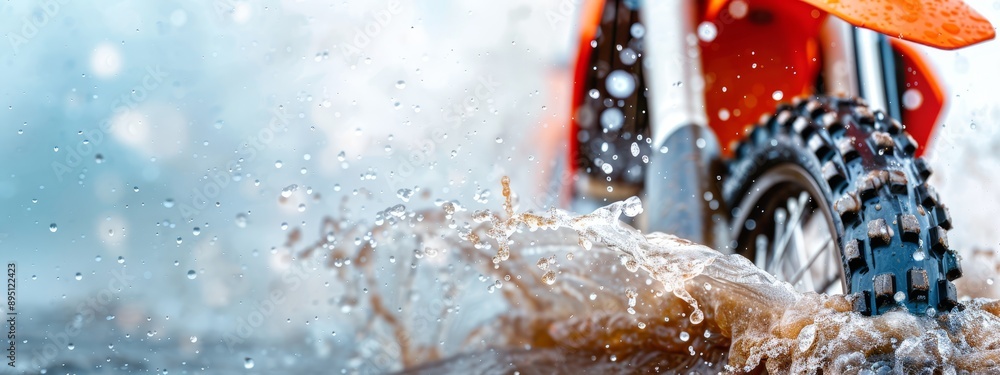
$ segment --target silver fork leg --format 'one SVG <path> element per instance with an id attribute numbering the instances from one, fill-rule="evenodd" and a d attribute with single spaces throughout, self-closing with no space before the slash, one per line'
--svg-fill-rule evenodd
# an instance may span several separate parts
<path id="1" fill-rule="evenodd" d="M 700 52 L 695 31 L 695 2 L 684 0 L 658 0 L 643 2 L 640 16 L 646 29 L 646 53 L 645 60 L 653 144 L 653 153 L 645 177 L 645 230 L 666 232 L 720 249 L 729 245 L 726 217 L 717 177 L 721 175 L 720 150 L 715 135 L 707 125 L 704 102 L 704 79 L 701 71 Z"/>

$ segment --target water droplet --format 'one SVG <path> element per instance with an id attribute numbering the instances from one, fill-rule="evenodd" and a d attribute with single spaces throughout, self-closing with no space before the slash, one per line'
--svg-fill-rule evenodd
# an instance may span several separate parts
<path id="1" fill-rule="evenodd" d="M 103 258 L 99 255 L 98 254 L 95 258 L 96 263 L 97 262 L 100 262 L 102 259 Z"/>
<path id="2" fill-rule="evenodd" d="M 408 202 L 413 195 L 414 191 L 410 189 L 402 188 L 404 189 L 399 189 L 397 192 L 397 197 L 403 201 L 404 202 Z"/>
<path id="3" fill-rule="evenodd" d="M 690 337 L 689 333 L 682 331 L 679 336 L 682 341 L 687 342 L 690 338 Z"/>
<path id="4" fill-rule="evenodd" d="M 632 156 L 635 157 L 639 155 L 640 151 L 640 149 L 637 142 L 632 142 L 630 149 Z"/>
<path id="5" fill-rule="evenodd" d="M 810 324 L 802 329 L 799 333 L 798 338 L 798 348 L 800 352 L 805 352 L 810 349 L 815 341 L 816 335 L 816 327 L 814 324 Z"/>
<path id="6" fill-rule="evenodd" d="M 190 279 L 196 279 L 197 275 L 197 272 L 194 270 L 189 270 L 187 273 L 187 278 Z"/>
<path id="7" fill-rule="evenodd" d="M 635 217 L 643 212 L 643 208 L 641 204 L 641 200 L 636 196 L 632 196 L 624 201 L 623 208 L 623 212 L 626 216 L 631 217 Z"/>
<path id="8" fill-rule="evenodd" d="M 638 56 L 636 52 L 630 48 L 625 48 L 619 53 L 619 57 L 623 64 L 630 66 L 634 64 L 637 60 Z"/>
<path id="9" fill-rule="evenodd" d="M 406 85 L 405 81 L 401 80 L 400 80 L 396 82 L 395 87 L 398 89 L 404 89 Z"/>
<path id="10" fill-rule="evenodd" d="M 694 324 L 700 324 L 704 319 L 704 313 L 699 309 L 692 312 L 690 317 L 690 321 Z"/>
<path id="11" fill-rule="evenodd" d="M 95 161 L 97 164 L 101 164 L 104 162 L 104 158 L 102 154 L 99 153 L 95 155 Z"/>
<path id="12" fill-rule="evenodd" d="M 917 249 L 912 255 L 913 260 L 917 261 L 921 261 L 925 259 L 926 255 L 922 249 Z"/>
<path id="13" fill-rule="evenodd" d="M 922 95 L 920 91 L 914 88 L 911 88 L 904 91 L 902 98 L 902 103 L 905 109 L 914 110 L 919 108 L 922 104 L 923 99 Z"/>
<path id="14" fill-rule="evenodd" d="M 49 227 L 50 232 L 56 232 L 58 229 L 57 224 L 55 223 L 51 223 Z"/>
<path id="15" fill-rule="evenodd" d="M 719 110 L 718 115 L 719 119 L 723 121 L 727 121 L 730 117 L 730 112 L 726 109 L 724 108 Z"/>
<path id="16" fill-rule="evenodd" d="M 198 227 L 194 227 L 192 231 L 193 235 L 195 236 L 199 236 L 201 232 L 201 229 Z"/>
<path id="17" fill-rule="evenodd" d="M 550 285 L 554 284 L 556 280 L 556 274 L 553 270 L 549 270 L 542 276 L 542 280 L 545 284 Z"/>
<path id="18" fill-rule="evenodd" d="M 75 275 L 75 279 L 79 281 L 80 280 L 82 280 L 82 274 L 79 272 L 78 271 Z"/>
<path id="19" fill-rule="evenodd" d="M 896 302 L 903 302 L 905 299 L 905 293 L 902 291 L 897 291 L 894 295 L 893 297 Z"/>
<path id="20" fill-rule="evenodd" d="M 163 202 L 163 206 L 166 208 L 172 208 L 174 205 L 174 200 L 169 198 Z"/>
<path id="21" fill-rule="evenodd" d="M 988 278 L 986 281 L 987 284 L 989 285 L 993 285 L 994 283 L 994 279 L 992 278 Z"/>
<path id="22" fill-rule="evenodd" d="M 125 258 L 123 256 L 119 256 L 117 259 L 117 261 L 119 264 L 123 264 L 125 262 Z"/>
<path id="23" fill-rule="evenodd" d="M 190 342 L 192 343 L 196 343 L 198 341 L 198 337 L 196 336 L 190 336 Z"/>
<path id="24" fill-rule="evenodd" d="M 596 300 L 597 296 L 597 294 L 596 293 L 592 293 L 589 295 L 589 299 L 592 301 Z"/>
<path id="25" fill-rule="evenodd" d="M 549 265 L 548 259 L 546 258 L 541 258 L 537 261 L 536 265 L 539 269 L 543 270 L 547 270 Z"/>
<path id="26" fill-rule="evenodd" d="M 616 130 L 621 128 L 624 122 L 624 114 L 619 108 L 613 107 L 604 110 L 601 114 L 600 119 L 601 124 L 605 129 L 612 130 Z"/>
<path id="27" fill-rule="evenodd" d="M 69 350 L 73 350 L 75 349 L 75 345 L 73 343 L 69 343 L 67 346 L 67 347 Z"/>
<path id="28" fill-rule="evenodd" d="M 402 218 L 404 217 L 406 213 L 405 209 L 406 209 L 404 205 L 400 204 L 398 204 L 386 210 L 387 214 L 397 218 Z"/>
<path id="29" fill-rule="evenodd" d="M 287 198 L 291 196 L 293 192 L 297 190 L 298 188 L 297 184 L 293 184 L 284 188 L 280 193 L 281 197 Z"/>
<path id="30" fill-rule="evenodd" d="M 503 143 L 503 139 L 501 137 L 497 137 L 496 139 L 496 143 L 500 144 Z"/>
<path id="31" fill-rule="evenodd" d="M 623 99 L 628 97 L 635 91 L 635 79 L 631 74 L 623 70 L 615 70 L 608 75 L 605 83 L 608 93 L 617 98 Z"/>
<path id="32" fill-rule="evenodd" d="M 247 225 L 248 221 L 248 217 L 246 214 L 242 213 L 238 213 L 235 218 L 235 224 L 240 228 L 245 228 Z"/>
<path id="33" fill-rule="evenodd" d="M 701 41 L 706 42 L 712 42 L 716 38 L 718 34 L 718 30 L 716 26 L 713 22 L 705 21 L 698 25 L 697 32 L 698 36 Z"/>
<path id="34" fill-rule="evenodd" d="M 645 31 L 644 26 L 640 23 L 635 23 L 631 25 L 630 29 L 630 33 L 633 38 L 643 38 Z"/>
<path id="35" fill-rule="evenodd" d="M 247 369 L 252 369 L 254 366 L 254 362 L 251 357 L 246 357 L 244 361 L 244 367 Z"/>
<path id="36" fill-rule="evenodd" d="M 783 92 L 779 90 L 778 91 L 774 91 L 772 94 L 772 99 L 776 101 L 778 101 L 782 100 L 783 96 Z"/>
<path id="37" fill-rule="evenodd" d="M 589 96 L 594 99 L 595 99 L 599 98 L 600 94 L 599 90 L 595 89 L 591 89 L 589 92 Z"/>

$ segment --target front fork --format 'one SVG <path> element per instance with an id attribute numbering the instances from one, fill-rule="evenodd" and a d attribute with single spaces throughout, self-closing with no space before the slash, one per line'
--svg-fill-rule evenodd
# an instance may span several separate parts
<path id="1" fill-rule="evenodd" d="M 686 0 L 658 0 L 644 2 L 640 15 L 647 31 L 645 64 L 647 80 L 652 143 L 652 156 L 645 172 L 645 212 L 641 226 L 648 232 L 657 231 L 669 233 L 719 249 L 729 246 L 728 222 L 720 190 L 722 171 L 720 148 L 716 136 L 709 127 L 705 111 L 704 79 L 701 72 L 700 50 L 695 32 L 697 18 L 695 2 Z"/>

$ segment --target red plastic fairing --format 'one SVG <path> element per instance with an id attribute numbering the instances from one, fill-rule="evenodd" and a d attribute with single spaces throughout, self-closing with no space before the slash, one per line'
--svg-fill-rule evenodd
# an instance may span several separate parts
<path id="1" fill-rule="evenodd" d="M 916 153 L 917 157 L 923 154 L 945 106 L 945 95 L 942 87 L 936 78 L 931 67 L 918 50 L 912 45 L 904 41 L 892 39 L 891 44 L 896 53 L 901 57 L 903 68 L 900 94 L 902 98 L 902 115 L 901 122 L 906 126 L 906 130 L 919 145 Z"/>
<path id="2" fill-rule="evenodd" d="M 579 27 L 578 50 L 574 71 L 571 112 L 569 117 L 570 121 L 568 140 L 569 146 L 569 153 L 567 163 L 570 170 L 570 176 L 575 176 L 577 167 L 577 160 L 579 152 L 577 139 L 580 125 L 577 123 L 578 111 L 583 103 L 587 74 L 591 67 L 590 60 L 593 49 L 591 43 L 595 38 L 605 0 L 584 0 Z M 563 194 L 565 198 L 570 194 Z"/>
<path id="3" fill-rule="evenodd" d="M 701 43 L 703 72 L 705 79 L 706 113 L 710 127 L 714 130 L 725 157 L 731 156 L 734 144 L 745 137 L 744 131 L 765 115 L 773 114 L 778 103 L 787 102 L 796 97 L 813 93 L 815 80 L 821 67 L 819 52 L 819 30 L 826 14 L 803 2 L 790 2 L 786 0 L 739 0 L 716 12 L 717 18 L 709 19 L 717 32 L 714 38 L 702 38 Z"/>

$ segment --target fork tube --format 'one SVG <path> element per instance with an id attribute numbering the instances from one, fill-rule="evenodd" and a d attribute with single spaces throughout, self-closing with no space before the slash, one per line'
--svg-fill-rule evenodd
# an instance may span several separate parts
<path id="1" fill-rule="evenodd" d="M 720 249 L 729 244 L 722 198 L 717 179 L 721 174 L 720 151 L 715 135 L 707 125 L 704 94 L 704 80 L 701 70 L 700 52 L 695 26 L 697 21 L 696 2 L 688 0 L 650 0 L 644 2 L 640 16 L 646 28 L 644 72 L 649 79 L 647 96 L 651 123 L 652 154 L 645 175 L 645 215 L 640 221 L 646 231 L 659 231 L 669 233 Z"/>
<path id="2" fill-rule="evenodd" d="M 704 99 L 704 81 L 701 70 L 700 50 L 695 32 L 695 2 L 686 0 L 650 0 L 644 2 L 641 15 L 647 30 L 645 41 L 646 45 L 645 67 L 650 89 L 648 101 L 651 112 L 652 135 L 654 150 L 662 146 L 668 136 L 679 127 L 687 125 L 696 125 L 703 126 L 707 124 Z"/>
<path id="3" fill-rule="evenodd" d="M 858 74 L 860 90 L 863 98 L 868 102 L 870 109 L 887 111 L 888 107 L 888 101 L 886 96 L 882 62 L 882 53 L 879 43 L 879 34 L 871 30 L 855 27 L 854 32 Z"/>

